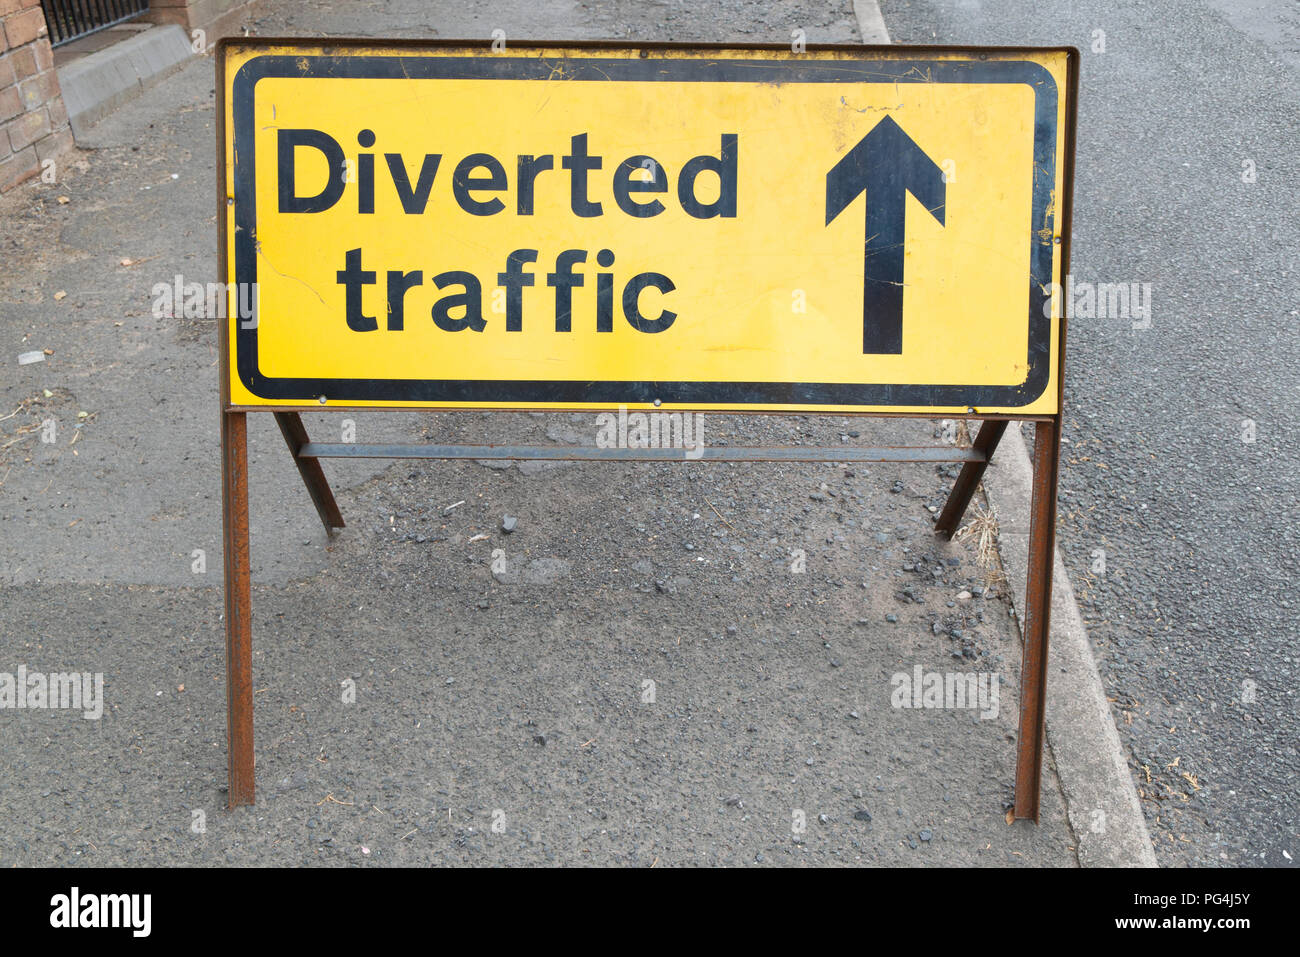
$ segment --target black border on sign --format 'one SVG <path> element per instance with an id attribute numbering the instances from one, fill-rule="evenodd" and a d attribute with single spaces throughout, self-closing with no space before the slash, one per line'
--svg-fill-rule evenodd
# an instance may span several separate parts
<path id="1" fill-rule="evenodd" d="M 257 281 L 254 98 L 256 84 L 263 78 L 548 79 L 562 62 L 567 82 L 604 81 L 744 82 L 1025 83 L 1036 95 L 1030 246 L 1027 377 L 1020 385 L 884 384 L 685 381 L 644 381 L 274 378 L 261 374 L 257 359 L 257 324 L 236 323 L 237 372 L 244 387 L 263 399 L 315 404 L 324 396 L 334 407 L 349 402 L 545 403 L 649 404 L 765 406 L 1019 407 L 1030 404 L 1043 394 L 1051 376 L 1051 320 L 1043 312 L 1049 299 L 1054 240 L 1059 213 L 1052 201 L 1057 165 L 1057 84 L 1048 71 L 1032 61 L 907 59 L 761 61 L 703 57 L 689 59 L 644 57 L 450 56 L 359 56 L 332 54 L 260 55 L 243 64 L 233 81 L 235 276 L 239 284 Z M 556 47 L 582 50 L 582 44 L 568 43 Z M 339 48 L 338 44 L 321 40 L 320 48 Z"/>

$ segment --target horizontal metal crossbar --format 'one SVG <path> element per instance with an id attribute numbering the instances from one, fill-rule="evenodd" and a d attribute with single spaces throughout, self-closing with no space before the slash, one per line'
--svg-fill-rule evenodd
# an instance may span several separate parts
<path id="1" fill-rule="evenodd" d="M 707 446 L 695 448 L 608 448 L 577 446 L 477 446 L 338 444 L 307 442 L 296 451 L 297 458 L 369 458 L 470 460 L 645 461 L 782 462 L 826 462 L 907 463 L 986 462 L 983 450 L 950 447 L 747 447 Z"/>

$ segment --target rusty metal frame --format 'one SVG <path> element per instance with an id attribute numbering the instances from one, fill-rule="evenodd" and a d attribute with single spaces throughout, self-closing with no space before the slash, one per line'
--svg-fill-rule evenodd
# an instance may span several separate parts
<path id="1" fill-rule="evenodd" d="M 1023 633 L 1024 645 L 1021 672 L 1020 708 L 1014 813 L 1016 818 L 1038 819 L 1047 685 L 1047 670 L 1055 545 L 1056 501 L 1059 464 L 1060 423 L 1038 423 L 1035 433 L 1028 564 Z"/>
<path id="2" fill-rule="evenodd" d="M 983 421 L 971 450 L 981 453 L 981 457 L 967 462 L 960 473 L 936 524 L 936 532 L 949 541 L 955 532 L 983 476 L 986 467 L 1007 427 L 1006 420 Z"/>
<path id="3" fill-rule="evenodd" d="M 1068 312 L 1063 302 L 1058 322 L 1057 413 L 1048 420 L 1036 422 L 1032 460 L 1033 474 L 1023 642 L 1014 816 L 1018 819 L 1039 820 L 1046 700 L 1061 439 L 1064 417 L 1064 391 Z M 1079 76 L 1079 53 L 1072 49 L 1067 59 L 1067 72 L 1060 231 L 1061 243 L 1061 283 L 1069 276 L 1072 226 Z"/>
<path id="4" fill-rule="evenodd" d="M 320 518 L 328 533 L 332 534 L 334 530 L 344 528 L 345 524 L 317 457 L 302 453 L 310 441 L 305 428 L 298 413 L 275 411 L 275 418 Z"/>
<path id="5" fill-rule="evenodd" d="M 480 446 L 323 444 L 309 442 L 297 447 L 296 456 L 299 462 L 328 458 L 475 460 L 613 461 L 624 462 L 650 461 L 753 462 L 815 462 L 896 463 L 958 462 L 982 466 L 988 461 L 981 450 L 956 447 L 846 447 L 837 448 L 700 446 L 696 449 L 655 448 L 605 448 L 582 446 Z"/>
<path id="6" fill-rule="evenodd" d="M 1058 328 L 1057 413 L 1049 415 L 970 414 L 982 423 L 972 447 L 812 448 L 703 447 L 695 459 L 676 449 L 600 449 L 584 447 L 351 445 L 312 443 L 298 413 L 321 410 L 308 406 L 246 407 L 231 405 L 229 385 L 229 327 L 219 323 L 223 534 L 226 638 L 229 808 L 255 802 L 251 609 L 247 450 L 247 413 L 272 411 L 320 518 L 329 534 L 345 525 L 319 460 L 324 457 L 464 460 L 701 461 L 892 462 L 962 462 L 963 468 L 936 523 L 936 535 L 952 538 L 1010 421 L 1035 423 L 1030 535 L 1015 785 L 1014 817 L 1037 821 L 1039 813 L 1060 446 L 1063 415 L 1067 316 L 1061 315 Z M 1060 236 L 1062 281 L 1068 274 L 1072 218 L 1079 54 L 1075 48 L 1060 48 L 1068 52 Z M 216 56 L 217 122 L 217 207 L 219 276 L 227 277 L 225 122 L 225 60 L 222 39 Z M 787 50 L 785 44 L 698 44 L 603 41 L 537 41 L 528 45 L 575 49 L 716 50 Z M 330 40 L 331 46 L 381 45 L 396 47 L 474 47 L 476 42 L 461 40 Z M 1038 47 L 915 46 L 906 48 L 917 53 L 1041 52 Z M 813 44 L 808 49 L 898 53 L 898 46 Z M 870 418 L 926 418 L 915 412 L 855 413 Z M 302 43 L 302 38 L 259 38 L 259 45 Z M 805 414 L 759 411 L 747 414 Z"/>
<path id="7" fill-rule="evenodd" d="M 228 807 L 253 804 L 255 797 L 252 662 L 251 592 L 247 456 L 247 413 L 230 409 L 228 322 L 219 322 L 219 391 L 221 404 L 220 425 L 222 472 L 223 549 L 226 649 L 228 778 Z M 219 275 L 226 276 L 227 266 L 225 171 L 225 108 L 218 110 L 215 124 L 218 149 L 217 203 Z M 216 58 L 217 89 L 224 89 L 224 58 Z"/>
<path id="8" fill-rule="evenodd" d="M 229 772 L 229 806 L 253 803 L 254 797 L 251 589 L 248 507 L 246 413 L 227 413 L 222 416 L 221 434 L 222 438 L 223 546 L 225 586 L 226 656 Z"/>

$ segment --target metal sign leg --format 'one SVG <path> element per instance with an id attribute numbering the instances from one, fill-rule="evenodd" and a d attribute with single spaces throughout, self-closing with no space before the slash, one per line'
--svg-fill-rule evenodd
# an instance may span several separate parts
<path id="1" fill-rule="evenodd" d="M 248 499 L 246 412 L 223 412 L 221 429 L 223 470 L 223 527 L 226 635 L 229 807 L 254 804 L 253 699 L 251 652 L 251 596 Z"/>
<path id="2" fill-rule="evenodd" d="M 346 526 L 318 459 L 313 457 L 300 457 L 300 451 L 311 441 L 298 412 L 276 412 L 275 417 L 314 505 L 328 534 L 332 535 L 334 530 Z"/>
<path id="3" fill-rule="evenodd" d="M 228 713 L 229 807 L 254 804 L 253 704 L 251 648 L 251 591 L 247 469 L 246 412 L 222 412 L 223 502 Z M 1017 754 L 1015 817 L 1038 820 L 1039 806 L 1060 434 L 1059 417 L 1036 423 L 1028 578 L 1025 609 L 1020 728 Z M 384 446 L 322 445 L 311 442 L 297 412 L 274 414 L 326 530 L 343 527 L 343 520 L 318 460 L 323 455 L 390 458 L 475 459 L 481 458 L 657 461 L 681 454 L 672 450 L 602 450 L 537 447 Z M 743 449 L 730 447 L 706 449 L 705 459 L 724 461 L 960 461 L 965 463 L 936 527 L 940 535 L 952 537 L 1008 424 L 1006 420 L 984 420 L 971 449 L 854 449 L 848 458 L 844 449 Z"/>
<path id="4" fill-rule="evenodd" d="M 983 420 L 973 444 L 973 450 L 981 454 L 982 460 L 965 462 L 936 524 L 936 532 L 946 539 L 951 539 L 959 524 L 994 452 L 1007 427 L 1007 420 Z"/>
<path id="5" fill-rule="evenodd" d="M 1060 423 L 1058 418 L 1037 424 L 1033 456 L 1033 478 L 1021 686 L 1021 700 L 1015 792 L 1015 818 L 1037 820 L 1039 813 L 1053 565 L 1055 550 L 1056 499 L 1058 483 Z"/>

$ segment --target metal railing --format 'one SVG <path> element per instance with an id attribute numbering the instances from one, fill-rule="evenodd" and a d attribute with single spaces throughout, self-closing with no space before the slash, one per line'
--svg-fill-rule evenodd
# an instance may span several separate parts
<path id="1" fill-rule="evenodd" d="M 147 11 L 149 7 L 149 0 L 41 0 L 52 46 L 58 46 L 135 17 Z"/>

